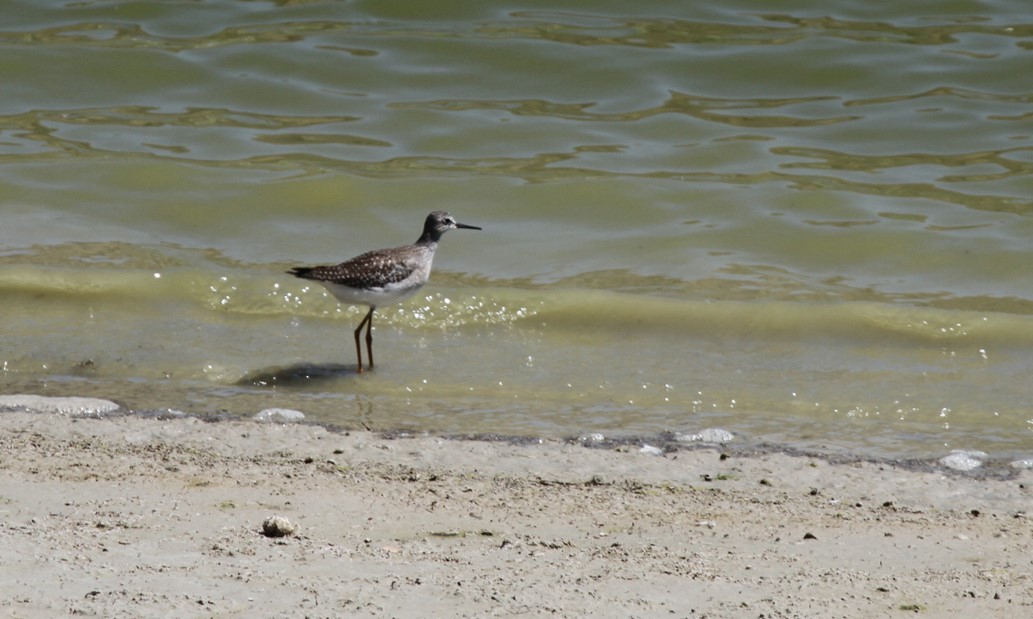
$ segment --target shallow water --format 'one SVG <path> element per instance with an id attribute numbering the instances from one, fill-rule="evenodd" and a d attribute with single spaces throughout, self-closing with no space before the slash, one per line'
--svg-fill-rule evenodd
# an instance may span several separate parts
<path id="1" fill-rule="evenodd" d="M 1033 27 L 1020 1 L 908 3 L 900 6 L 841 1 L 822 3 L 715 2 L 678 6 L 648 1 L 637 3 L 466 3 L 208 2 L 201 4 L 146 2 L 15 3 L 0 31 L 5 94 L 0 103 L 0 391 L 104 396 L 135 408 L 249 415 L 266 406 L 286 406 L 343 426 L 564 436 L 592 432 L 627 435 L 721 426 L 751 440 L 893 457 L 934 456 L 953 448 L 982 449 L 999 458 L 1028 457 L 1033 450 L 1033 420 L 1026 383 L 1033 369 L 1033 249 L 1033 94 L 1025 80 L 1033 50 Z M 415 299 L 376 312 L 376 372 L 357 377 L 351 332 L 364 310 L 340 306 L 321 289 L 283 274 L 290 266 L 340 261 L 364 250 L 414 241 L 427 211 L 443 208 L 484 231 L 451 231 L 441 243 L 431 281 Z"/>

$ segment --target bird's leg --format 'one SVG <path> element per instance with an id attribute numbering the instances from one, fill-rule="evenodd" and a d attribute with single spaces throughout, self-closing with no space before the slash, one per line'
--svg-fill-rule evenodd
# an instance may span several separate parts
<path id="1" fill-rule="evenodd" d="M 375 308 L 371 307 L 369 311 L 354 331 L 354 336 L 358 363 L 357 368 L 358 373 L 362 373 L 363 371 L 360 340 L 360 335 L 364 325 L 371 325 L 371 318 Z M 367 349 L 370 350 L 371 334 L 370 336 L 369 331 L 367 328 Z M 372 357 L 370 353 L 370 361 L 369 366 L 372 370 Z"/>
<path id="2" fill-rule="evenodd" d="M 361 348 L 359 339 L 362 326 L 360 322 L 360 326 L 354 331 L 354 335 L 356 347 L 357 359 L 357 372 L 361 374 L 363 371 L 361 353 Z"/>
<path id="3" fill-rule="evenodd" d="M 374 364 L 372 350 L 372 336 L 371 332 L 372 326 L 372 317 L 374 308 L 371 308 L 367 325 L 366 334 L 366 339 L 368 358 L 368 368 L 372 371 Z"/>

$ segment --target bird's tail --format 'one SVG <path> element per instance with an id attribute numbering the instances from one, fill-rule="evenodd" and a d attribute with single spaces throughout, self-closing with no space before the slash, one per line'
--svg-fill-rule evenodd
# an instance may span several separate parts
<path id="1" fill-rule="evenodd" d="M 314 269 L 316 267 L 295 267 L 288 270 L 287 273 L 295 276 L 301 278 L 308 278 L 308 277 Z"/>

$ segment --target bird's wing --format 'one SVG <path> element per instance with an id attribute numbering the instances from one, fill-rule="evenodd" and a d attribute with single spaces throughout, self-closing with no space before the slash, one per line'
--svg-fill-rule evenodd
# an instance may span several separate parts
<path id="1" fill-rule="evenodd" d="M 374 250 L 360 255 L 340 264 L 294 269 L 290 272 L 299 277 L 312 280 L 336 283 L 355 288 L 377 287 L 402 281 L 409 277 L 416 268 L 409 260 L 399 259 L 399 255 L 380 250 Z"/>

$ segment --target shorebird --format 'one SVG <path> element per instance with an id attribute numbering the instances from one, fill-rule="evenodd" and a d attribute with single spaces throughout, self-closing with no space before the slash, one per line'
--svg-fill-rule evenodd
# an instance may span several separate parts
<path id="1" fill-rule="evenodd" d="M 373 369 L 372 340 L 372 316 L 377 307 L 399 302 L 415 294 L 428 281 L 437 244 L 445 232 L 452 229 L 482 229 L 476 226 L 459 223 L 446 211 L 433 211 L 426 218 L 422 234 L 415 243 L 393 248 L 373 250 L 336 265 L 291 268 L 288 273 L 300 278 L 318 282 L 324 286 L 343 304 L 368 306 L 369 310 L 354 332 L 359 374 L 363 372 L 360 335 L 364 325 L 369 369 Z"/>

